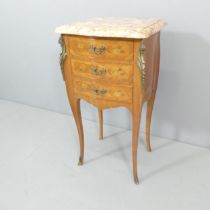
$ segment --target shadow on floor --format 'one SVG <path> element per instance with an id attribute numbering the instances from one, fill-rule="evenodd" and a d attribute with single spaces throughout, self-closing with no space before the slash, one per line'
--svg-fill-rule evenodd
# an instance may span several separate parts
<path id="1" fill-rule="evenodd" d="M 158 176 L 156 175 L 162 172 L 170 169 L 174 167 L 178 167 L 176 166 L 179 165 L 185 164 L 186 166 L 186 162 L 192 162 L 194 160 L 204 156 L 209 155 L 209 151 L 208 150 L 205 152 L 202 150 L 203 151 L 195 152 L 192 154 L 178 159 L 162 166 L 159 168 L 146 174 L 143 176 L 142 176 L 141 180 L 145 180 L 144 181 L 153 177 L 154 176 Z M 178 170 L 177 173 L 179 173 Z"/>

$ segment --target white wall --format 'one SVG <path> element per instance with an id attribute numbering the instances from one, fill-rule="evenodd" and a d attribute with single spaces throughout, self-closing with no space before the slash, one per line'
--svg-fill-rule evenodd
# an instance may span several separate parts
<path id="1" fill-rule="evenodd" d="M 0 98 L 20 102 L 26 104 L 51 110 L 62 113 L 70 113 L 64 85 L 60 72 L 58 61 L 60 48 L 57 43 L 58 35 L 54 33 L 54 28 L 59 25 L 87 18 L 93 16 L 116 16 L 139 17 L 160 17 L 168 21 L 168 27 L 163 30 L 161 39 L 162 51 L 159 84 L 153 117 L 152 130 L 152 134 L 179 140 L 198 145 L 210 147 L 210 12 L 210 0 L 204 0 L 200 1 L 192 0 L 143 0 L 106 0 L 102 1 L 96 0 L 79 0 L 75 1 L 71 0 L 21 0 L 17 1 L 13 0 L 8 0 L 0 3 Z M 127 128 L 131 128 L 130 116 L 129 112 L 124 108 L 105 111 L 105 122 Z M 96 119 L 97 115 L 96 109 L 83 102 L 83 117 L 90 119 Z M 145 121 L 143 114 L 142 123 Z"/>

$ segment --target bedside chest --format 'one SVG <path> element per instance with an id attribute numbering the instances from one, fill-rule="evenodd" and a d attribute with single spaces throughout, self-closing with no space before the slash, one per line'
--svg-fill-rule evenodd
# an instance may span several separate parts
<path id="1" fill-rule="evenodd" d="M 59 41 L 63 50 L 60 55 L 60 64 L 70 104 L 75 120 L 79 134 L 80 150 L 79 165 L 83 165 L 84 155 L 84 138 L 80 107 L 80 98 L 92 104 L 98 108 L 100 129 L 99 134 L 101 140 L 103 137 L 103 110 L 108 108 L 121 107 L 127 107 L 130 111 L 132 115 L 132 147 L 133 169 L 134 182 L 138 185 L 137 166 L 137 150 L 139 135 L 140 120 L 143 103 L 147 101 L 146 128 L 146 140 L 147 150 L 151 152 L 150 139 L 150 128 L 151 118 L 157 85 L 159 69 L 160 51 L 160 29 L 166 25 L 165 21 L 158 19 L 111 18 L 93 18 L 86 21 L 74 23 L 75 24 L 61 26 L 55 29 L 61 36 Z"/>

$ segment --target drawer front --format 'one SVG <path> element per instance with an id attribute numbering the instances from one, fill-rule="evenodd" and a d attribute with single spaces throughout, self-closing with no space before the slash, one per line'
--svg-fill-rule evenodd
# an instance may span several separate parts
<path id="1" fill-rule="evenodd" d="M 80 76 L 88 78 L 116 81 L 131 83 L 132 81 L 133 68 L 132 65 L 120 64 L 97 63 L 93 62 L 89 62 L 74 60 L 72 58 L 72 70 L 74 75 Z"/>
<path id="2" fill-rule="evenodd" d="M 112 101 L 121 102 L 131 103 L 132 99 L 132 87 L 128 86 L 116 85 L 117 86 L 112 85 L 102 84 L 98 82 L 94 82 L 86 80 L 78 79 L 75 78 L 74 81 L 74 90 L 78 95 L 83 96 L 81 95 L 88 97 L 96 99 L 108 100 Z"/>
<path id="3" fill-rule="evenodd" d="M 76 37 L 73 36 L 69 37 L 69 43 L 71 56 L 86 59 L 104 60 L 117 61 L 123 63 L 129 62 L 129 63 L 133 61 L 133 41 L 131 40 L 126 40 L 104 39 L 98 38 L 80 37 Z"/>

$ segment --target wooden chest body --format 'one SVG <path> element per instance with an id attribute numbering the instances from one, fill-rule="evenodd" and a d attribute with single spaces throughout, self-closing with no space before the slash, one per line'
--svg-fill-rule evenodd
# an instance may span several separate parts
<path id="1" fill-rule="evenodd" d="M 84 99 L 98 108 L 100 127 L 100 138 L 103 139 L 103 114 L 101 110 L 116 107 L 127 107 L 132 114 L 132 134 L 133 173 L 135 183 L 138 183 L 137 168 L 137 151 L 141 113 L 143 103 L 147 101 L 146 130 L 146 136 L 147 150 L 151 152 L 150 141 L 150 129 L 151 117 L 157 85 L 159 71 L 160 49 L 160 31 L 146 39 L 109 38 L 90 37 L 74 35 L 61 35 L 60 41 L 62 48 L 62 52 L 60 58 L 60 62 L 64 80 L 66 84 L 66 88 L 69 100 L 78 130 L 80 142 L 80 153 L 79 164 L 83 164 L 84 154 L 84 138 L 81 115 L 80 108 L 80 99 Z"/>

